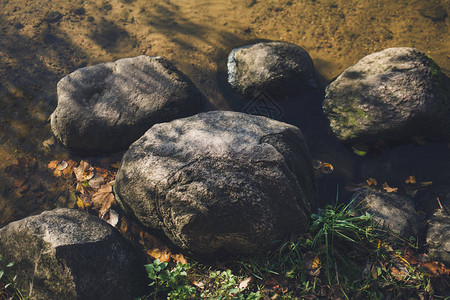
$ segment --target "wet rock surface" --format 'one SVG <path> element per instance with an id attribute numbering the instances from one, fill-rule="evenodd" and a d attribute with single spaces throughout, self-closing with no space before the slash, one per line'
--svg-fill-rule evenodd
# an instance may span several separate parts
<path id="1" fill-rule="evenodd" d="M 315 206 L 315 185 L 310 155 L 300 130 L 293 126 L 266 118 L 233 112 L 214 111 L 153 126 L 149 131 L 131 146 L 124 156 L 116 178 L 115 193 L 125 210 L 135 215 L 138 220 L 148 228 L 162 229 L 167 237 L 177 246 L 194 254 L 224 254 L 257 252 L 273 241 L 285 238 L 288 234 L 306 229 L 310 208 Z M 272 243 L 269 247 L 278 246 Z"/>
<path id="2" fill-rule="evenodd" d="M 129 243 L 123 239 L 119 232 L 99 219 L 84 212 L 68 209 L 58 209 L 13 222 L 0 229 L 0 252 L 6 261 L 15 261 L 12 272 L 17 275 L 17 283 L 23 294 L 31 299 L 133 299 L 134 288 L 140 289 L 140 284 L 145 284 L 145 272 L 142 261 Z"/>
<path id="3" fill-rule="evenodd" d="M 263 92 L 275 97 L 283 97 L 294 96 L 309 87 L 315 87 L 313 63 L 308 53 L 300 47 L 293 44 L 281 42 L 272 42 L 243 46 L 232 50 L 228 57 L 228 81 L 233 88 L 245 98 L 254 98 Z"/>
<path id="4" fill-rule="evenodd" d="M 450 266 L 450 216 L 445 210 L 441 209 L 435 212 L 430 220 L 427 235 L 428 252 L 433 259 L 436 259 Z"/>
<path id="5" fill-rule="evenodd" d="M 60 80 L 57 87 L 58 99 L 58 105 L 51 118 L 51 126 L 54 134 L 69 150 L 84 154 L 93 154 L 117 152 L 125 149 L 154 124 L 192 115 L 200 111 L 201 95 L 188 78 L 163 57 L 138 56 L 133 58 L 127 58 L 116 61 L 79 69 Z"/>
<path id="6" fill-rule="evenodd" d="M 346 142 L 372 142 L 383 139 L 399 140 L 416 136 L 422 136 L 434 140 L 449 140 L 450 118 L 450 82 L 448 77 L 442 73 L 439 67 L 433 60 L 416 48 L 391 48 L 366 56 L 355 64 L 344 71 L 327 87 L 323 109 L 329 120 L 331 128 L 339 140 Z"/>
<path id="7" fill-rule="evenodd" d="M 409 237 L 417 238 L 420 233 L 420 229 L 417 214 L 414 207 L 414 203 L 413 199 L 406 196 L 370 189 L 363 189 L 354 195 L 355 202 L 361 211 L 366 212 L 373 216 L 374 221 L 379 224 L 379 226 L 392 232 L 391 236 L 394 240 L 398 237 L 408 240 Z"/>

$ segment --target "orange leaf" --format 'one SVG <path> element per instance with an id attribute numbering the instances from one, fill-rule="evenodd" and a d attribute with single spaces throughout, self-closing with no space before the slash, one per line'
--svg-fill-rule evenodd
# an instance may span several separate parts
<path id="1" fill-rule="evenodd" d="M 398 190 L 398 188 L 394 188 L 390 187 L 386 182 L 383 185 L 383 189 L 387 191 L 386 192 L 390 193 L 395 192 L 399 191 Z"/>
<path id="2" fill-rule="evenodd" d="M 53 169 L 51 170 L 56 169 L 57 165 L 59 162 L 58 160 L 52 160 L 54 161 L 50 161 L 48 165 L 48 168 Z"/>
<path id="3" fill-rule="evenodd" d="M 322 173 L 327 174 L 331 174 L 333 172 L 334 168 L 330 163 L 322 163 L 321 168 Z"/>
<path id="4" fill-rule="evenodd" d="M 183 264 L 187 264 L 187 261 L 185 257 L 181 254 L 174 254 L 176 255 L 172 255 L 172 260 L 173 258 L 174 262 Z"/>
<path id="5" fill-rule="evenodd" d="M 416 180 L 414 176 L 409 176 L 405 181 L 406 184 L 415 184 L 416 182 Z"/>

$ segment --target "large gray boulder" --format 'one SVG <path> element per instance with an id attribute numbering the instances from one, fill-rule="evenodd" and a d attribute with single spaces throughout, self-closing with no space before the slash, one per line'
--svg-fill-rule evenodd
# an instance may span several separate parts
<path id="1" fill-rule="evenodd" d="M 418 135 L 423 135 L 431 139 L 445 139 L 450 140 L 450 79 L 443 74 L 437 64 L 425 54 L 414 48 L 404 48 L 391 48 L 368 55 L 343 72 L 327 87 L 323 109 L 330 122 L 331 128 L 339 140 L 346 142 L 371 142 L 381 139 L 391 139 L 398 140 Z"/>
<path id="2" fill-rule="evenodd" d="M 245 98 L 254 98 L 262 92 L 267 92 L 270 96 L 279 97 L 283 97 L 294 96 L 309 87 L 315 87 L 313 63 L 308 53 L 300 47 L 293 44 L 282 42 L 265 42 L 236 48 L 231 51 L 228 57 L 228 81 L 232 87 L 234 89 Z"/>
<path id="3" fill-rule="evenodd" d="M 138 289 L 145 279 L 145 272 L 143 268 L 144 261 L 140 261 L 137 254 L 132 247 L 115 229 L 99 219 L 84 212 L 68 209 L 58 209 L 13 222 L 0 229 L 0 252 L 6 261 L 16 262 L 8 271 L 17 275 L 17 283 L 19 288 L 25 296 L 32 299 L 133 299 L 134 286 Z"/>
<path id="4" fill-rule="evenodd" d="M 439 209 L 433 215 L 430 221 L 426 239 L 428 246 L 428 252 L 433 258 L 438 260 L 450 266 L 450 216 L 445 210 Z"/>
<path id="5" fill-rule="evenodd" d="M 139 140 L 132 144 L 124 156 L 116 178 L 115 192 L 119 202 L 143 224 L 149 228 L 162 229 L 165 234 L 176 246 L 198 255 L 213 254 L 251 253 L 263 249 L 275 240 L 284 239 L 289 233 L 304 231 L 315 197 L 315 185 L 311 157 L 300 130 L 293 126 L 263 117 L 234 112 L 214 111 L 153 126 Z"/>
<path id="6" fill-rule="evenodd" d="M 199 112 L 201 95 L 188 78 L 163 57 L 138 56 L 119 60 L 79 69 L 60 80 L 57 86 L 58 104 L 51 118 L 51 126 L 54 134 L 62 143 L 66 147 L 75 152 L 86 154 L 110 153 L 126 149 L 154 124 L 188 116 Z"/>
<path id="7" fill-rule="evenodd" d="M 412 198 L 394 193 L 388 193 L 382 190 L 370 189 L 364 189 L 355 193 L 354 198 L 355 203 L 360 211 L 367 212 L 372 216 L 374 221 L 382 228 L 387 229 L 393 239 L 393 240 L 404 239 L 408 240 L 409 237 L 417 238 L 420 233 L 420 229 L 418 218 L 414 206 L 414 202 Z"/>

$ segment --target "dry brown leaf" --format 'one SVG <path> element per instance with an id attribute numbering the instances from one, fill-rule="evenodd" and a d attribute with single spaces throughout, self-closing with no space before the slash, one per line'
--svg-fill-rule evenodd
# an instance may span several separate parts
<path id="1" fill-rule="evenodd" d="M 118 169 L 120 166 L 120 162 L 119 161 L 115 163 L 110 165 L 112 167 L 116 169 Z"/>
<path id="2" fill-rule="evenodd" d="M 86 161 L 82 160 L 79 166 L 73 169 L 74 172 L 76 177 L 77 181 L 82 182 L 83 182 L 90 179 L 94 176 L 94 171 L 93 173 L 94 168 L 88 163 Z"/>
<path id="3" fill-rule="evenodd" d="M 383 185 L 383 189 L 387 191 L 386 192 L 390 193 L 395 192 L 399 191 L 398 190 L 398 188 L 394 188 L 390 187 L 386 182 Z"/>
<path id="4" fill-rule="evenodd" d="M 106 222 L 112 226 L 115 227 L 117 224 L 119 220 L 119 215 L 116 211 L 111 209 L 109 212 L 109 218 Z"/>
<path id="5" fill-rule="evenodd" d="M 98 191 L 92 195 L 92 202 L 94 207 L 98 209 L 99 209 L 99 216 L 102 216 L 111 206 L 114 202 L 114 196 L 112 192 L 112 186 L 108 183 L 104 184 L 106 185 L 102 185 Z"/>
<path id="6" fill-rule="evenodd" d="M 103 176 L 99 174 L 98 174 L 93 177 L 93 178 L 89 180 L 89 186 L 90 186 L 95 189 L 100 189 L 101 186 L 104 185 L 105 182 Z"/>
<path id="7" fill-rule="evenodd" d="M 172 255 L 172 260 L 173 258 L 174 262 L 183 264 L 187 264 L 187 261 L 185 257 L 181 254 L 174 254 L 176 255 Z"/>
<path id="8" fill-rule="evenodd" d="M 55 144 L 55 141 L 53 137 L 50 138 L 42 142 L 43 147 L 46 148 L 51 148 L 49 147 Z"/>
<path id="9" fill-rule="evenodd" d="M 249 277 L 240 282 L 238 288 L 241 290 L 245 289 L 251 281 L 252 279 L 252 277 Z"/>

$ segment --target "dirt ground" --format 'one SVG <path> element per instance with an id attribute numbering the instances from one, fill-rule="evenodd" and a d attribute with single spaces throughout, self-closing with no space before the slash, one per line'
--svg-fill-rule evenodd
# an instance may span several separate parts
<path id="1" fill-rule="evenodd" d="M 366 55 L 389 47 L 410 46 L 418 48 L 434 58 L 446 74 L 450 75 L 450 36 L 448 30 L 450 23 L 450 0 L 377 0 L 214 0 L 70 0 L 66 1 L 44 0 L 0 0 L 0 224 L 39 210 L 65 204 L 65 186 L 63 181 L 52 177 L 46 166 L 51 159 L 66 159 L 70 155 L 53 141 L 48 119 L 56 106 L 56 85 L 59 79 L 80 67 L 142 54 L 166 57 L 191 78 L 195 85 L 205 94 L 216 109 L 230 109 L 229 103 L 223 95 L 219 74 L 225 70 L 227 55 L 232 48 L 260 40 L 287 41 L 303 47 L 312 57 L 319 80 L 324 86 L 347 67 Z M 26 184 L 27 189 L 20 190 Z"/>

